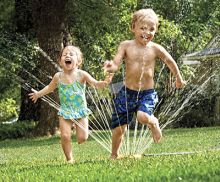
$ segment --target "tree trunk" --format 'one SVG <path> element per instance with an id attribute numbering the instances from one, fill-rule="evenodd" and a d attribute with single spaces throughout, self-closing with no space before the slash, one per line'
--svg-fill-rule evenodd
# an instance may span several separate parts
<path id="1" fill-rule="evenodd" d="M 30 5 L 31 5 L 29 0 L 15 0 L 15 14 L 16 32 L 17 32 L 23 35 L 27 38 L 30 39 L 33 34 L 33 23 L 31 13 Z M 21 121 L 26 121 L 35 120 L 35 121 L 39 120 L 39 104 L 35 104 L 29 99 L 28 94 L 30 91 L 23 88 L 23 84 L 25 84 L 26 83 L 21 83 L 21 102 L 19 116 L 18 120 Z M 19 75 L 22 79 L 26 80 L 29 76 L 23 70 L 23 69 L 27 70 L 31 73 L 33 74 L 34 70 L 30 69 L 28 69 L 29 65 L 24 60 L 21 66 L 24 68 L 20 70 Z"/>
<path id="2" fill-rule="evenodd" d="M 37 32 L 37 38 L 40 48 L 55 62 L 58 60 L 59 53 L 63 46 L 63 32 L 65 28 L 65 23 L 67 14 L 65 11 L 68 0 L 33 0 L 33 13 L 34 25 Z M 36 128 L 36 135 L 54 134 L 58 125 L 57 109 L 55 109 L 46 102 L 40 100 L 40 113 L 38 126 Z M 52 76 L 58 71 L 51 63 L 47 58 L 42 56 L 40 62 L 39 67 L 42 71 L 47 73 L 47 75 L 43 74 L 39 75 L 40 80 L 45 84 L 41 88 L 48 84 L 52 80 L 47 77 Z M 58 103 L 58 99 L 56 91 L 52 94 L 47 95 L 49 96 Z"/>

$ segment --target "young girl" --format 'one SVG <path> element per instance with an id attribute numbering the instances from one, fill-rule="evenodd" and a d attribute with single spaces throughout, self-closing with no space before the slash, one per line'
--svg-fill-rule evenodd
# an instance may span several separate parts
<path id="1" fill-rule="evenodd" d="M 71 138 L 71 128 L 75 120 L 76 124 L 76 135 L 78 144 L 83 143 L 88 137 L 88 121 L 87 117 L 91 112 L 87 107 L 85 95 L 85 87 L 87 82 L 92 86 L 98 88 L 103 88 L 109 84 L 113 76 L 107 76 L 104 81 L 98 81 L 92 77 L 89 73 L 78 68 L 82 63 L 82 54 L 79 48 L 74 46 L 66 46 L 61 52 L 59 63 L 63 71 L 55 74 L 50 83 L 41 90 L 37 91 L 33 90 L 33 93 L 28 94 L 34 103 L 38 100 L 37 99 L 53 91 L 57 86 L 60 100 L 60 108 L 58 113 L 59 117 L 59 123 L 61 134 L 61 143 L 66 159 L 70 163 L 74 162 L 72 153 Z"/>

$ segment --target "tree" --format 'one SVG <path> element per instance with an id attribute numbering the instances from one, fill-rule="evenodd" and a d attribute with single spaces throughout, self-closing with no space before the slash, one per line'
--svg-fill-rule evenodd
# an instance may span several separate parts
<path id="1" fill-rule="evenodd" d="M 32 34 L 34 34 L 33 27 L 33 22 L 31 10 L 31 1 L 25 0 L 15 0 L 15 13 L 14 20 L 16 24 L 15 32 L 19 33 L 25 37 L 30 40 L 32 38 L 33 38 Z M 30 91 L 23 88 L 22 85 L 25 83 L 20 83 L 21 85 L 21 91 L 20 96 L 21 94 L 21 99 L 20 110 L 18 120 L 19 121 L 23 122 L 24 121 L 35 120 L 35 121 L 39 119 L 39 104 L 33 104 L 31 100 L 28 98 L 28 94 Z M 22 61 L 21 64 L 21 68 L 18 75 L 23 79 L 25 80 L 28 76 L 23 70 L 28 70 L 29 65 L 25 62 L 27 61 Z M 28 42 L 26 41 L 27 42 L 23 42 L 27 47 Z M 30 70 L 30 74 L 31 72 L 33 75 L 34 70 Z M 23 54 L 25 54 L 25 51 L 23 51 Z"/>
<path id="2" fill-rule="evenodd" d="M 57 61 L 60 52 L 63 46 L 64 34 L 66 19 L 67 17 L 66 8 L 68 0 L 32 0 L 33 19 L 34 25 L 36 31 L 36 35 L 39 46 L 53 61 Z M 40 111 L 39 122 L 36 129 L 37 134 L 41 135 L 50 134 L 54 134 L 58 124 L 57 119 L 57 110 L 50 106 L 48 103 L 40 101 Z M 57 70 L 50 63 L 46 58 L 42 56 L 39 63 L 38 68 L 39 69 L 43 70 L 49 74 L 47 75 L 38 75 L 41 81 L 42 81 L 46 84 L 50 83 L 50 79 L 48 79 L 48 76 L 53 76 Z M 51 94 L 52 98 L 56 101 L 58 101 L 57 94 Z"/>
<path id="3" fill-rule="evenodd" d="M 2 0 L 0 3 L 0 29 L 0 91 L 1 89 L 0 101 L 4 98 L 17 98 L 16 105 L 20 104 L 19 99 L 17 95 L 20 90 L 19 83 L 8 74 L 12 73 L 17 77 L 17 70 L 9 64 L 5 64 L 4 59 L 15 66 L 18 64 L 32 73 L 45 84 L 49 84 L 48 76 L 52 76 L 56 70 L 45 57 L 30 59 L 31 50 L 25 49 L 28 45 L 24 40 L 38 45 L 56 62 L 59 52 L 63 44 L 68 44 L 70 32 L 74 40 L 75 44 L 80 47 L 84 55 L 83 69 L 87 70 L 98 79 L 104 78 L 100 68 L 103 64 L 102 60 L 111 59 L 115 52 L 120 41 L 133 37 L 130 31 L 130 22 L 132 13 L 138 9 L 152 7 L 160 17 L 160 24 L 159 31 L 155 37 L 155 42 L 164 45 L 179 64 L 178 57 L 187 52 L 202 48 L 207 42 L 213 34 L 219 32 L 219 0 L 204 1 L 186 0 L 160 0 L 156 1 L 150 0 L 120 0 L 116 1 L 90 0 L 77 1 L 41 0 Z M 34 118 L 41 121 L 37 127 L 38 134 L 54 133 L 57 125 L 57 120 L 56 111 L 47 103 L 40 101 L 38 102 L 39 108 L 29 101 L 26 91 L 22 89 L 21 101 L 20 118 L 24 120 Z M 166 79 L 169 73 L 166 69 L 159 78 L 159 90 L 164 91 Z M 31 70 L 31 66 L 24 61 L 24 57 L 32 63 L 37 64 L 36 69 Z M 114 79 L 120 81 L 122 74 L 116 74 Z M 19 75 L 27 80 L 29 76 L 22 73 Z M 155 73 L 160 72 L 161 66 L 159 64 Z M 42 85 L 34 86 L 34 88 L 38 89 L 42 88 Z M 7 84 L 13 79 L 14 84 Z M 23 35 L 19 38 L 17 33 Z M 46 75 L 41 74 L 46 71 Z M 67 28 L 67 21 L 69 27 Z"/>

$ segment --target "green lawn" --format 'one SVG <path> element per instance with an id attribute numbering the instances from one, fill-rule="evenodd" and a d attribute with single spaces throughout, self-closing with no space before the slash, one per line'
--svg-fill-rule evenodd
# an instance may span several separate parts
<path id="1" fill-rule="evenodd" d="M 153 144 L 149 150 L 144 153 L 149 154 L 155 154 L 179 152 L 194 152 L 193 154 L 183 155 L 170 155 L 144 156 L 140 159 L 136 159 L 126 158 L 119 160 L 112 161 L 108 159 L 109 155 L 96 141 L 89 139 L 85 144 L 78 146 L 73 138 L 73 147 L 76 163 L 72 165 L 66 164 L 63 155 L 60 144 L 59 136 L 47 138 L 47 137 L 31 139 L 7 140 L 0 142 L 0 181 L 84 181 L 136 181 L 185 181 L 213 181 L 220 182 L 220 127 L 212 128 L 180 129 L 174 129 L 164 130 L 164 137 L 160 144 Z"/>

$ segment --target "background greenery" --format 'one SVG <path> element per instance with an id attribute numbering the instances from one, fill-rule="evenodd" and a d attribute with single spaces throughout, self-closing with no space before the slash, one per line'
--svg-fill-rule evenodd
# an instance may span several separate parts
<path id="1" fill-rule="evenodd" d="M 93 0 L 75 1 L 69 0 L 67 6 L 65 23 L 67 23 L 71 41 L 82 49 L 84 56 L 83 68 L 98 79 L 103 78 L 103 74 L 100 70 L 103 64 L 104 60 L 112 59 L 119 43 L 123 40 L 133 38 L 130 29 L 130 24 L 132 13 L 138 9 L 143 8 L 153 8 L 160 18 L 160 23 L 159 30 L 155 37 L 155 41 L 165 47 L 171 54 L 177 62 L 186 80 L 193 73 L 194 69 L 182 65 L 179 58 L 183 54 L 202 49 L 210 40 L 214 36 L 219 33 L 220 5 L 218 0 L 212 0 L 208 1 L 200 0 L 160 0 L 156 1 L 150 0 L 111 0 L 107 1 L 99 0 Z M 21 103 L 27 102 L 21 96 L 21 84 L 26 83 L 33 84 L 33 79 L 23 69 L 29 71 L 35 75 L 41 74 L 38 69 L 39 56 L 34 48 L 38 43 L 36 30 L 33 26 L 33 18 L 34 14 L 31 14 L 31 6 L 34 1 L 2 0 L 0 3 L 0 84 L 0 122 L 6 121 L 19 115 Z M 169 95 L 167 88 L 169 73 L 168 69 L 164 69 L 163 73 L 158 81 L 157 88 L 159 93 L 167 92 L 165 96 Z M 198 124 L 194 124 L 188 122 L 177 126 L 207 126 L 202 116 L 195 119 Z M 122 74 L 119 73 L 112 82 L 116 82 L 122 80 Z M 156 68 L 156 77 L 163 65 L 159 63 Z M 202 104 L 212 108 L 212 97 L 210 101 Z M 25 75 L 25 81 L 18 75 Z M 45 70 L 42 70 L 48 75 L 52 75 Z M 21 8 L 17 9 L 20 4 Z"/>

